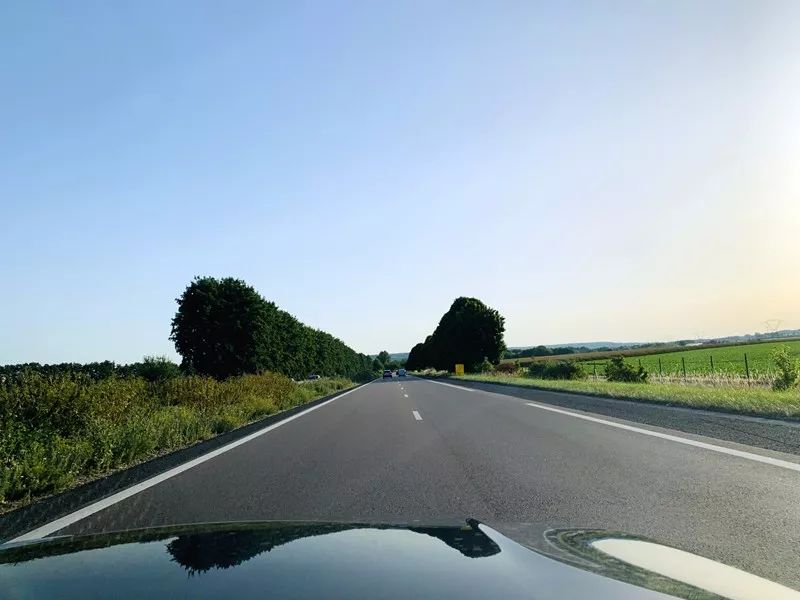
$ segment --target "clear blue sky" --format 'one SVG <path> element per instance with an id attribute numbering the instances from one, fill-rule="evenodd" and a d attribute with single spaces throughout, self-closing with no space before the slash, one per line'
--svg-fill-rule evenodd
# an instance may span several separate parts
<path id="1" fill-rule="evenodd" d="M 143 354 L 175 354 L 167 336 L 176 298 L 194 275 L 238 276 L 305 322 L 333 333 L 361 352 L 404 351 L 428 334 L 456 296 L 477 296 L 506 315 L 509 345 L 600 340 L 652 340 L 764 330 L 763 319 L 780 318 L 784 327 L 798 327 L 800 232 L 800 47 L 798 2 L 386 2 L 42 2 L 25 0 L 0 4 L 0 282 L 0 363 L 139 359 Z"/>

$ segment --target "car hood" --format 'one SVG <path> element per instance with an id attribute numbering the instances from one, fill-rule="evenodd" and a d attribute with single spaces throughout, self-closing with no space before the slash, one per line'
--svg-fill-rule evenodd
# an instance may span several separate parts
<path id="1" fill-rule="evenodd" d="M 0 546 L 0 580 L 6 598 L 84 598 L 91 597 L 140 598 L 273 596 L 283 598 L 345 598 L 456 597 L 640 599 L 669 598 L 656 590 L 686 598 L 718 598 L 712 594 L 600 556 L 584 542 L 602 534 L 578 531 L 548 532 L 554 552 L 550 557 L 522 546 L 487 526 L 471 520 L 462 526 L 435 526 L 431 527 L 329 523 L 249 523 L 181 526 L 77 537 L 61 537 Z"/>

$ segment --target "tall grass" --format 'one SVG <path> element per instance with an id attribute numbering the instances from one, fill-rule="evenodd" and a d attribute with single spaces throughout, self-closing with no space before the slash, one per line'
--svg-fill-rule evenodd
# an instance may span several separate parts
<path id="1" fill-rule="evenodd" d="M 59 374 L 49 376 L 29 370 L 0 379 L 0 512 L 38 497 L 62 490 L 91 477 L 206 439 L 277 412 L 352 386 L 347 379 L 325 379 L 299 384 L 280 374 L 246 375 L 219 381 L 206 377 L 177 377 L 152 383 L 138 377 L 111 377 L 97 381 L 84 374 Z"/>

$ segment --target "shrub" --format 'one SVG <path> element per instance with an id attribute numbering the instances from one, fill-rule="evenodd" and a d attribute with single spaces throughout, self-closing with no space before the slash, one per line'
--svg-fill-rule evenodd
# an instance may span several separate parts
<path id="1" fill-rule="evenodd" d="M 572 380 L 585 379 L 587 375 L 581 363 L 570 361 L 560 361 L 556 362 L 550 361 L 542 361 L 544 362 L 532 363 L 528 369 L 528 373 L 531 377 L 547 379 L 553 379 Z"/>
<path id="2" fill-rule="evenodd" d="M 520 366 L 518 361 L 511 363 L 501 363 L 495 366 L 494 367 L 494 371 L 498 373 L 507 374 L 516 374 L 520 370 Z"/>
<path id="3" fill-rule="evenodd" d="M 781 346 L 772 351 L 772 358 L 778 370 L 778 375 L 774 380 L 772 384 L 772 388 L 777 391 L 781 391 L 790 389 L 796 386 L 800 375 L 800 365 L 797 360 L 793 359 L 787 346 Z"/>
<path id="4" fill-rule="evenodd" d="M 180 376 L 181 372 L 179 366 L 164 356 L 145 356 L 142 362 L 133 364 L 129 366 L 131 373 L 150 382 L 155 382 L 162 381 Z"/>
<path id="5" fill-rule="evenodd" d="M 214 419 L 210 428 L 214 434 L 218 434 L 225 433 L 234 429 L 243 424 L 243 421 L 235 415 L 231 414 L 224 414 Z"/>
<path id="6" fill-rule="evenodd" d="M 495 370 L 495 366 L 487 359 L 489 358 L 484 357 L 482 362 L 477 365 L 475 370 L 479 373 L 490 373 Z M 499 368 L 501 365 L 496 366 Z"/>
<path id="7" fill-rule="evenodd" d="M 639 383 L 646 383 L 648 378 L 648 373 L 643 367 L 639 366 L 635 368 L 624 361 L 623 356 L 612 357 L 606 368 L 606 376 L 608 381 Z"/>

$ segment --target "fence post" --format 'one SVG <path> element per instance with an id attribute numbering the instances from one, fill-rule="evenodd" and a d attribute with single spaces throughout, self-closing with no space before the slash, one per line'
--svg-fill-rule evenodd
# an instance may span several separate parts
<path id="1" fill-rule="evenodd" d="M 683 375 L 684 381 L 686 378 L 686 372 L 685 357 L 681 356 L 682 361 L 682 365 Z"/>
<path id="2" fill-rule="evenodd" d="M 661 359 L 659 356 L 658 360 L 659 376 L 661 376 L 663 375 L 662 370 L 662 366 Z"/>
<path id="3" fill-rule="evenodd" d="M 714 371 L 714 368 L 713 355 L 710 355 L 710 362 L 711 372 L 713 375 Z"/>
<path id="4" fill-rule="evenodd" d="M 744 353 L 744 360 L 746 373 L 746 377 L 749 381 L 750 378 L 749 367 L 747 355 L 748 354 Z"/>
<path id="5" fill-rule="evenodd" d="M 638 365 L 640 369 L 642 365 L 641 364 L 641 360 L 639 357 L 638 361 Z"/>
<path id="6" fill-rule="evenodd" d="M 597 379 L 597 363 L 593 364 L 594 379 Z"/>

